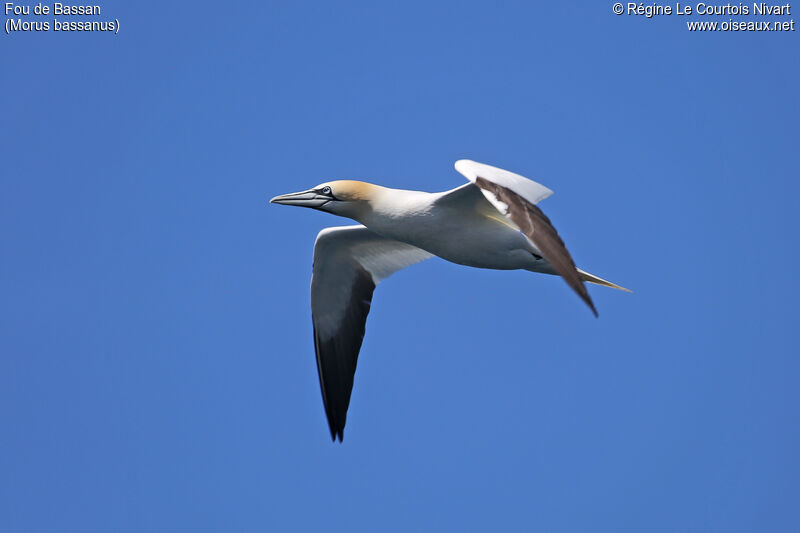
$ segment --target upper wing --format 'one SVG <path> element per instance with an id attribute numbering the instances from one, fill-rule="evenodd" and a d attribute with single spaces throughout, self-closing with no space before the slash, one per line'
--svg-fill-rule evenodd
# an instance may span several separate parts
<path id="1" fill-rule="evenodd" d="M 478 188 L 494 207 L 512 221 L 531 241 L 540 250 L 542 255 L 591 309 L 597 317 L 597 311 L 569 252 L 549 219 L 535 204 L 551 195 L 552 191 L 545 187 L 524 177 L 505 170 L 468 160 L 460 160 L 455 163 L 455 168 Z"/>
<path id="2" fill-rule="evenodd" d="M 552 195 L 553 191 L 540 184 L 522 176 L 503 169 L 469 160 L 460 160 L 455 163 L 456 170 L 467 178 L 470 182 L 475 183 L 479 176 L 496 184 L 512 190 L 532 204 L 536 204 Z M 487 195 L 488 200 L 493 203 L 493 199 Z"/>
<path id="3" fill-rule="evenodd" d="M 370 308 L 373 291 L 380 281 L 401 269 L 431 257 L 430 253 L 410 245 L 382 237 L 362 226 L 328 227 L 319 233 L 315 243 L 311 295 L 311 301 L 316 357 L 322 395 L 332 437 L 341 441 L 351 394 L 358 355 L 364 335 L 366 318 Z"/>

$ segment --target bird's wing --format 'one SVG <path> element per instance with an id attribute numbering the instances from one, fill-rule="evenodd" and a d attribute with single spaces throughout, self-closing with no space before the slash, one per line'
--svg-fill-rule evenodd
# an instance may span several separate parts
<path id="1" fill-rule="evenodd" d="M 597 317 L 597 311 L 569 252 L 549 219 L 535 204 L 551 195 L 551 190 L 529 179 L 505 170 L 468 160 L 460 160 L 455 163 L 455 168 L 479 189 L 485 198 L 501 213 L 513 222 L 540 251 L 542 255 L 591 309 Z"/>
<path id="2" fill-rule="evenodd" d="M 553 191 L 546 187 L 525 177 L 506 170 L 469 160 L 460 160 L 455 163 L 455 169 L 474 184 L 478 176 L 499 185 L 512 190 L 532 204 L 536 204 L 552 195 Z M 488 200 L 494 204 L 493 198 L 487 196 Z"/>
<path id="3" fill-rule="evenodd" d="M 365 325 L 375 287 L 383 279 L 401 269 L 431 257 L 431 254 L 413 246 L 380 236 L 363 226 L 330 227 L 321 231 L 315 241 L 311 295 L 311 301 L 316 357 L 322 395 L 332 437 L 342 439 L 358 356 L 365 330 Z"/>

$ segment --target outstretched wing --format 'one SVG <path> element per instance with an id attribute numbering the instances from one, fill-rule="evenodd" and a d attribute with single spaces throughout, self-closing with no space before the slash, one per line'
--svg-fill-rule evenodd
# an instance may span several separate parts
<path id="1" fill-rule="evenodd" d="M 311 301 L 316 357 L 322 395 L 332 438 L 342 440 L 358 356 L 363 338 L 374 289 L 381 280 L 401 269 L 431 257 L 429 253 L 410 245 L 382 237 L 362 226 L 328 227 L 319 233 L 315 243 L 311 295 Z"/>
<path id="2" fill-rule="evenodd" d="M 490 203 L 501 213 L 510 219 L 531 241 L 555 270 L 591 309 L 597 317 L 597 311 L 569 252 L 549 219 L 535 204 L 551 195 L 551 190 L 529 179 L 505 170 L 468 160 L 460 160 L 455 163 L 455 168 L 479 189 Z"/>

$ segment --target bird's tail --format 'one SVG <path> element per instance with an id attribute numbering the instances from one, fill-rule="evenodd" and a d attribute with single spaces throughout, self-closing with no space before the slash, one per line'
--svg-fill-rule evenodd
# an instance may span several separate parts
<path id="1" fill-rule="evenodd" d="M 600 285 L 617 289 L 628 292 L 633 292 L 626 288 L 620 286 L 608 281 L 593 275 L 579 269 L 577 270 L 582 280 L 592 283 Z"/>

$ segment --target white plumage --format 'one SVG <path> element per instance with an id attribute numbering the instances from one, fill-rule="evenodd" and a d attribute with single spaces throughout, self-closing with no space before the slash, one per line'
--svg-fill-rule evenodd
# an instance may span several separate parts
<path id="1" fill-rule="evenodd" d="M 391 189 L 360 181 L 340 180 L 324 183 L 310 190 L 275 197 L 270 202 L 314 208 L 353 219 L 362 225 L 322 229 L 315 242 L 311 297 L 315 347 L 321 388 L 332 437 L 342 440 L 357 359 L 374 290 L 378 283 L 396 271 L 435 255 L 452 262 L 473 267 L 505 270 L 523 269 L 535 272 L 561 275 L 596 314 L 596 309 L 582 281 L 628 290 L 576 268 L 569 253 L 549 220 L 535 204 L 553 194 L 550 189 L 515 173 L 469 160 L 460 160 L 454 165 L 471 183 L 448 191 L 437 193 Z"/>

